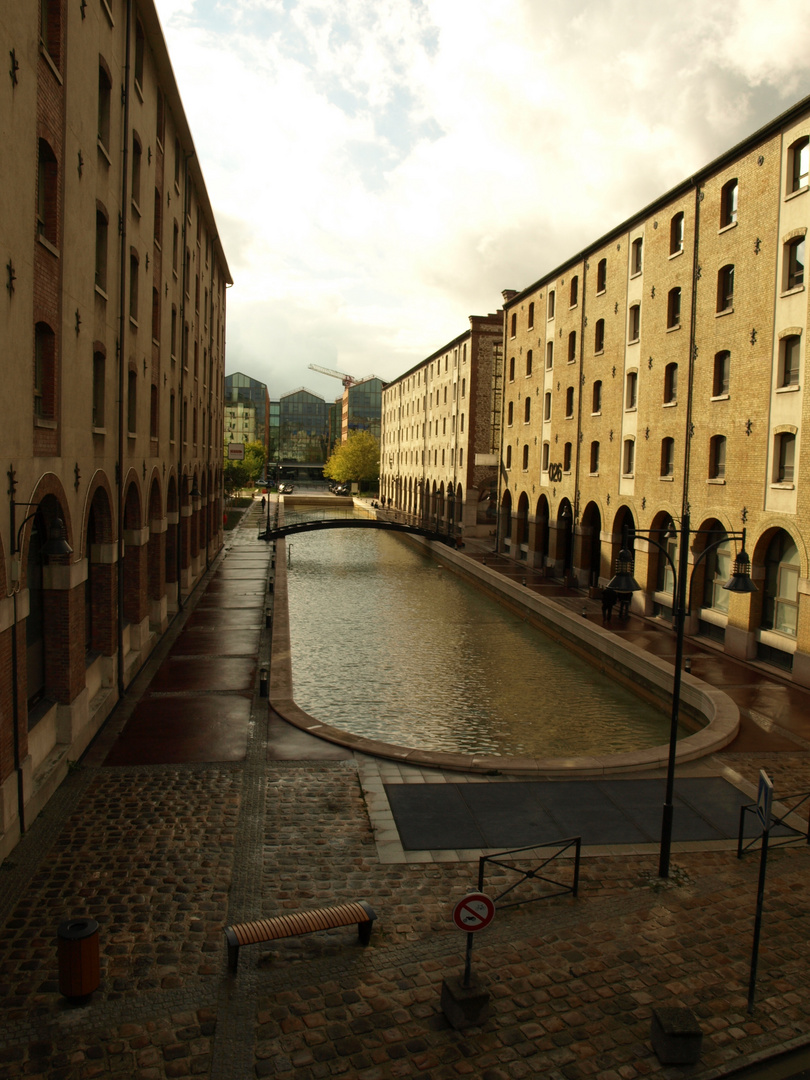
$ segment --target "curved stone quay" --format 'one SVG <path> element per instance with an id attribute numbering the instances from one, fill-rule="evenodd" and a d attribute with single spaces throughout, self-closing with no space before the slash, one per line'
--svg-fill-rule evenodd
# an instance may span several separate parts
<path id="1" fill-rule="evenodd" d="M 491 992 L 490 1014 L 479 1027 L 454 1030 L 440 1011 L 441 982 L 464 968 L 464 936 L 451 923 L 452 908 L 477 882 L 477 851 L 404 847 L 382 805 L 387 788 L 507 788 L 513 780 L 384 760 L 316 738 L 282 720 L 261 694 L 261 670 L 270 660 L 270 633 L 264 624 L 270 551 L 257 537 L 257 504 L 190 603 L 173 641 L 140 675 L 137 686 L 0 869 L 0 1063 L 4 1077 L 161 1079 L 167 1077 L 396 1078 L 623 1078 L 676 1075 L 654 1053 L 650 1039 L 652 1009 L 676 1005 L 693 1011 L 703 1033 L 701 1056 L 688 1075 L 711 1080 L 807 1042 L 810 917 L 806 906 L 807 845 L 773 848 L 769 861 L 755 1009 L 745 1011 L 758 861 L 755 852 L 737 861 L 734 840 L 676 842 L 670 879 L 657 879 L 657 845 L 586 845 L 576 899 L 568 894 L 497 912 L 492 925 L 476 937 L 472 970 Z M 777 804 L 790 793 L 810 790 L 810 726 L 807 693 L 689 643 L 694 674 L 724 691 L 740 710 L 740 732 L 722 752 L 679 767 L 676 780 L 723 779 L 752 798 L 761 766 L 773 777 Z M 350 928 L 246 948 L 235 976 L 228 973 L 223 928 L 225 924 L 352 900 L 367 900 L 378 915 L 368 949 L 359 948 Z M 100 923 L 101 984 L 85 1004 L 71 1005 L 58 992 L 56 928 L 65 918 L 85 916 Z M 634 618 L 619 631 L 664 660 L 674 644 L 665 631 Z M 559 595 L 561 610 L 587 607 L 589 623 L 600 619 L 595 602 Z M 662 780 L 658 768 L 618 777 L 631 784 Z M 505 877 L 492 872 L 484 891 L 499 893 Z M 502 562 L 492 572 L 521 579 L 521 571 Z"/>

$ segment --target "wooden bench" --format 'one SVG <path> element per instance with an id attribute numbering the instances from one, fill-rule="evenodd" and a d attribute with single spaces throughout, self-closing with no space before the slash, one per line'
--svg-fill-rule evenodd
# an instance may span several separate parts
<path id="1" fill-rule="evenodd" d="M 267 942 L 287 937 L 296 936 L 322 930 L 357 924 L 360 943 L 364 946 L 368 945 L 376 914 L 369 904 L 361 901 L 337 905 L 331 907 L 298 912 L 228 926 L 224 929 L 228 951 L 228 965 L 231 971 L 237 971 L 239 948 L 244 945 Z"/>

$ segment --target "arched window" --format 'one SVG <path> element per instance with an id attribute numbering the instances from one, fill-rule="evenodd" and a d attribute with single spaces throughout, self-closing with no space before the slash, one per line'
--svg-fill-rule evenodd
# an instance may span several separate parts
<path id="1" fill-rule="evenodd" d="M 110 140 L 110 126 L 112 83 L 106 63 L 100 60 L 98 78 L 98 104 L 97 137 L 98 141 L 109 158 Z"/>
<path id="2" fill-rule="evenodd" d="M 129 436 L 134 436 L 137 429 L 137 373 L 131 369 L 128 373 L 127 421 L 127 428 Z"/>
<path id="3" fill-rule="evenodd" d="M 765 558 L 765 578 L 762 620 L 761 624 L 764 629 L 769 629 L 795 638 L 798 624 L 798 590 L 800 566 L 799 554 L 796 545 L 786 532 L 779 530 L 769 545 Z"/>
<path id="4" fill-rule="evenodd" d="M 667 329 L 674 329 L 680 325 L 681 315 L 681 291 L 680 287 L 675 287 L 669 291 L 668 297 L 667 316 Z"/>
<path id="5" fill-rule="evenodd" d="M 666 365 L 664 383 L 664 402 L 668 404 L 674 404 L 677 400 L 678 378 L 678 363 L 672 362 Z"/>
<path id="6" fill-rule="evenodd" d="M 793 143 L 790 147 L 788 153 L 789 157 L 788 168 L 788 193 L 796 191 L 808 185 L 808 175 L 810 171 L 810 138 L 804 136 Z"/>
<path id="7" fill-rule="evenodd" d="M 716 435 L 710 439 L 709 466 L 709 478 L 717 480 L 725 478 L 726 466 L 726 436 Z"/>
<path id="8" fill-rule="evenodd" d="M 797 385 L 799 380 L 800 350 L 800 335 L 787 335 L 779 341 L 779 386 L 784 387 Z"/>
<path id="9" fill-rule="evenodd" d="M 534 308 L 535 306 L 533 302 L 531 302 L 528 307 L 528 315 L 527 324 L 529 329 L 532 329 L 534 325 Z"/>
<path id="10" fill-rule="evenodd" d="M 530 423 L 531 403 L 531 398 L 527 396 L 524 402 L 524 423 Z"/>
<path id="11" fill-rule="evenodd" d="M 597 474 L 599 470 L 599 457 L 600 445 L 598 441 L 592 441 L 590 448 L 590 474 Z"/>
<path id="12" fill-rule="evenodd" d="M 730 544 L 725 529 L 718 528 L 708 534 L 707 547 L 719 542 L 718 546 L 709 551 L 705 559 L 705 566 L 702 605 L 724 613 L 728 611 L 730 592 L 723 587 L 730 579 L 732 555 Z"/>
<path id="13" fill-rule="evenodd" d="M 506 469 L 511 469 L 512 449 L 511 445 L 507 445 L 506 450 L 506 460 L 505 465 Z"/>
<path id="14" fill-rule="evenodd" d="M 805 248 L 805 236 L 794 237 L 785 245 L 783 264 L 784 271 L 783 290 L 788 291 L 804 285 Z"/>
<path id="15" fill-rule="evenodd" d="M 720 269 L 718 273 L 717 298 L 717 312 L 733 310 L 734 298 L 734 267 L 731 263 Z"/>
<path id="16" fill-rule="evenodd" d="M 679 212 L 672 217 L 670 227 L 670 254 L 677 254 L 683 251 L 684 241 L 684 212 Z"/>
<path id="17" fill-rule="evenodd" d="M 728 181 L 723 187 L 721 193 L 721 203 L 720 224 L 721 228 L 736 223 L 737 219 L 738 191 L 738 182 L 736 178 Z"/>
<path id="18" fill-rule="evenodd" d="M 532 374 L 533 360 L 533 351 L 529 348 L 526 355 L 526 376 L 530 376 Z"/>
<path id="19" fill-rule="evenodd" d="M 670 477 L 674 475 L 674 438 L 667 437 L 662 440 L 661 449 L 660 477 Z"/>
<path id="20" fill-rule="evenodd" d="M 570 286 L 570 306 L 573 307 L 577 305 L 578 301 L 578 275 L 574 275 L 571 279 Z"/>
<path id="21" fill-rule="evenodd" d="M 507 408 L 507 425 L 510 426 L 513 424 L 513 413 L 514 407 L 512 401 L 509 401 Z"/>
<path id="22" fill-rule="evenodd" d="M 52 148 L 45 139 L 40 139 L 38 145 L 37 227 L 38 235 L 54 247 L 58 246 L 58 164 Z"/>
<path id="23" fill-rule="evenodd" d="M 601 413 L 602 401 L 602 380 L 596 380 L 593 385 L 592 404 L 592 413 L 597 414 Z"/>
<path id="24" fill-rule="evenodd" d="M 597 281 L 596 285 L 597 293 L 605 292 L 606 288 L 607 266 L 606 258 L 604 258 L 599 261 L 597 268 Z"/>
<path id="25" fill-rule="evenodd" d="M 576 360 L 577 336 L 576 331 L 570 331 L 568 339 L 568 362 L 573 364 Z"/>
<path id="26" fill-rule="evenodd" d="M 598 319 L 595 325 L 594 340 L 594 349 L 595 353 L 600 353 L 604 351 L 605 331 L 605 323 L 604 319 Z"/>
<path id="27" fill-rule="evenodd" d="M 527 471 L 529 462 L 529 448 L 528 444 L 524 444 L 522 452 L 522 465 L 523 471 Z"/>
<path id="28" fill-rule="evenodd" d="M 712 395 L 715 397 L 724 397 L 728 395 L 729 391 L 730 365 L 730 355 L 729 351 L 725 350 L 715 354 L 714 366 Z"/>

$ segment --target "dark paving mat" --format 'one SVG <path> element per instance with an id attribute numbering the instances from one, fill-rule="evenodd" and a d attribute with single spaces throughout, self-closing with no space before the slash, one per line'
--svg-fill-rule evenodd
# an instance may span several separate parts
<path id="1" fill-rule="evenodd" d="M 664 780 L 623 780 L 445 784 L 386 784 L 386 791 L 403 847 L 408 850 L 515 847 L 581 836 L 584 845 L 650 843 L 659 842 L 665 790 Z M 751 803 L 750 798 L 723 778 L 676 778 L 674 797 L 673 841 L 736 839 L 741 805 Z M 755 816 L 748 814 L 745 835 L 754 835 L 759 830 Z M 772 836 L 785 831 L 774 827 Z"/>
<path id="2" fill-rule="evenodd" d="M 146 695 L 136 706 L 128 722 L 105 760 L 105 765 L 179 764 L 244 760 L 251 707 L 251 696 L 238 694 L 228 695 L 159 696 Z"/>

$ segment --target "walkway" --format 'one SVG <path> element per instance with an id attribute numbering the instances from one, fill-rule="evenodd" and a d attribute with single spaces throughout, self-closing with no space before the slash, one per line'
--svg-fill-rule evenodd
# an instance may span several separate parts
<path id="1" fill-rule="evenodd" d="M 7 1077 L 151 1079 L 176 1077 L 386 1080 L 397 1077 L 572 1080 L 683 1076 L 684 1070 L 660 1067 L 648 1041 L 652 1006 L 676 1003 L 693 1009 L 704 1031 L 703 1054 L 689 1077 L 711 1080 L 808 1040 L 810 941 L 806 846 L 774 849 L 769 864 L 756 1008 L 752 1017 L 745 1009 L 758 860 L 702 843 L 674 851 L 671 879 L 659 881 L 654 851 L 629 854 L 594 847 L 583 861 L 578 899 L 566 895 L 501 912 L 475 943 L 473 970 L 492 991 L 491 1015 L 479 1029 L 451 1030 L 438 1008 L 442 979 L 463 967 L 464 937 L 449 922 L 451 907 L 476 881 L 477 865 L 457 851 L 405 851 L 380 813 L 386 784 L 461 786 L 482 780 L 349 755 L 281 723 L 259 693 L 259 670 L 268 656 L 264 614 L 270 548 L 257 540 L 258 505 L 232 536 L 206 587 L 192 597 L 171 641 L 148 666 L 97 741 L 5 863 L 0 878 L 0 1068 Z M 774 777 L 777 794 L 810 789 L 807 712 L 793 713 L 781 683 L 734 671 L 728 678 L 748 694 L 752 716 L 771 701 L 779 738 L 758 727 L 756 752 L 727 752 L 707 770 L 752 785 L 762 764 Z M 352 899 L 367 899 L 379 913 L 369 949 L 358 948 L 351 931 L 338 930 L 245 950 L 236 977 L 227 974 L 222 927 L 230 921 Z M 87 1005 L 71 1006 L 58 994 L 55 931 L 60 920 L 83 914 L 100 923 L 102 983 Z M 625 633 L 667 636 L 632 618 Z M 493 793 L 509 786 L 502 778 L 487 778 Z"/>

